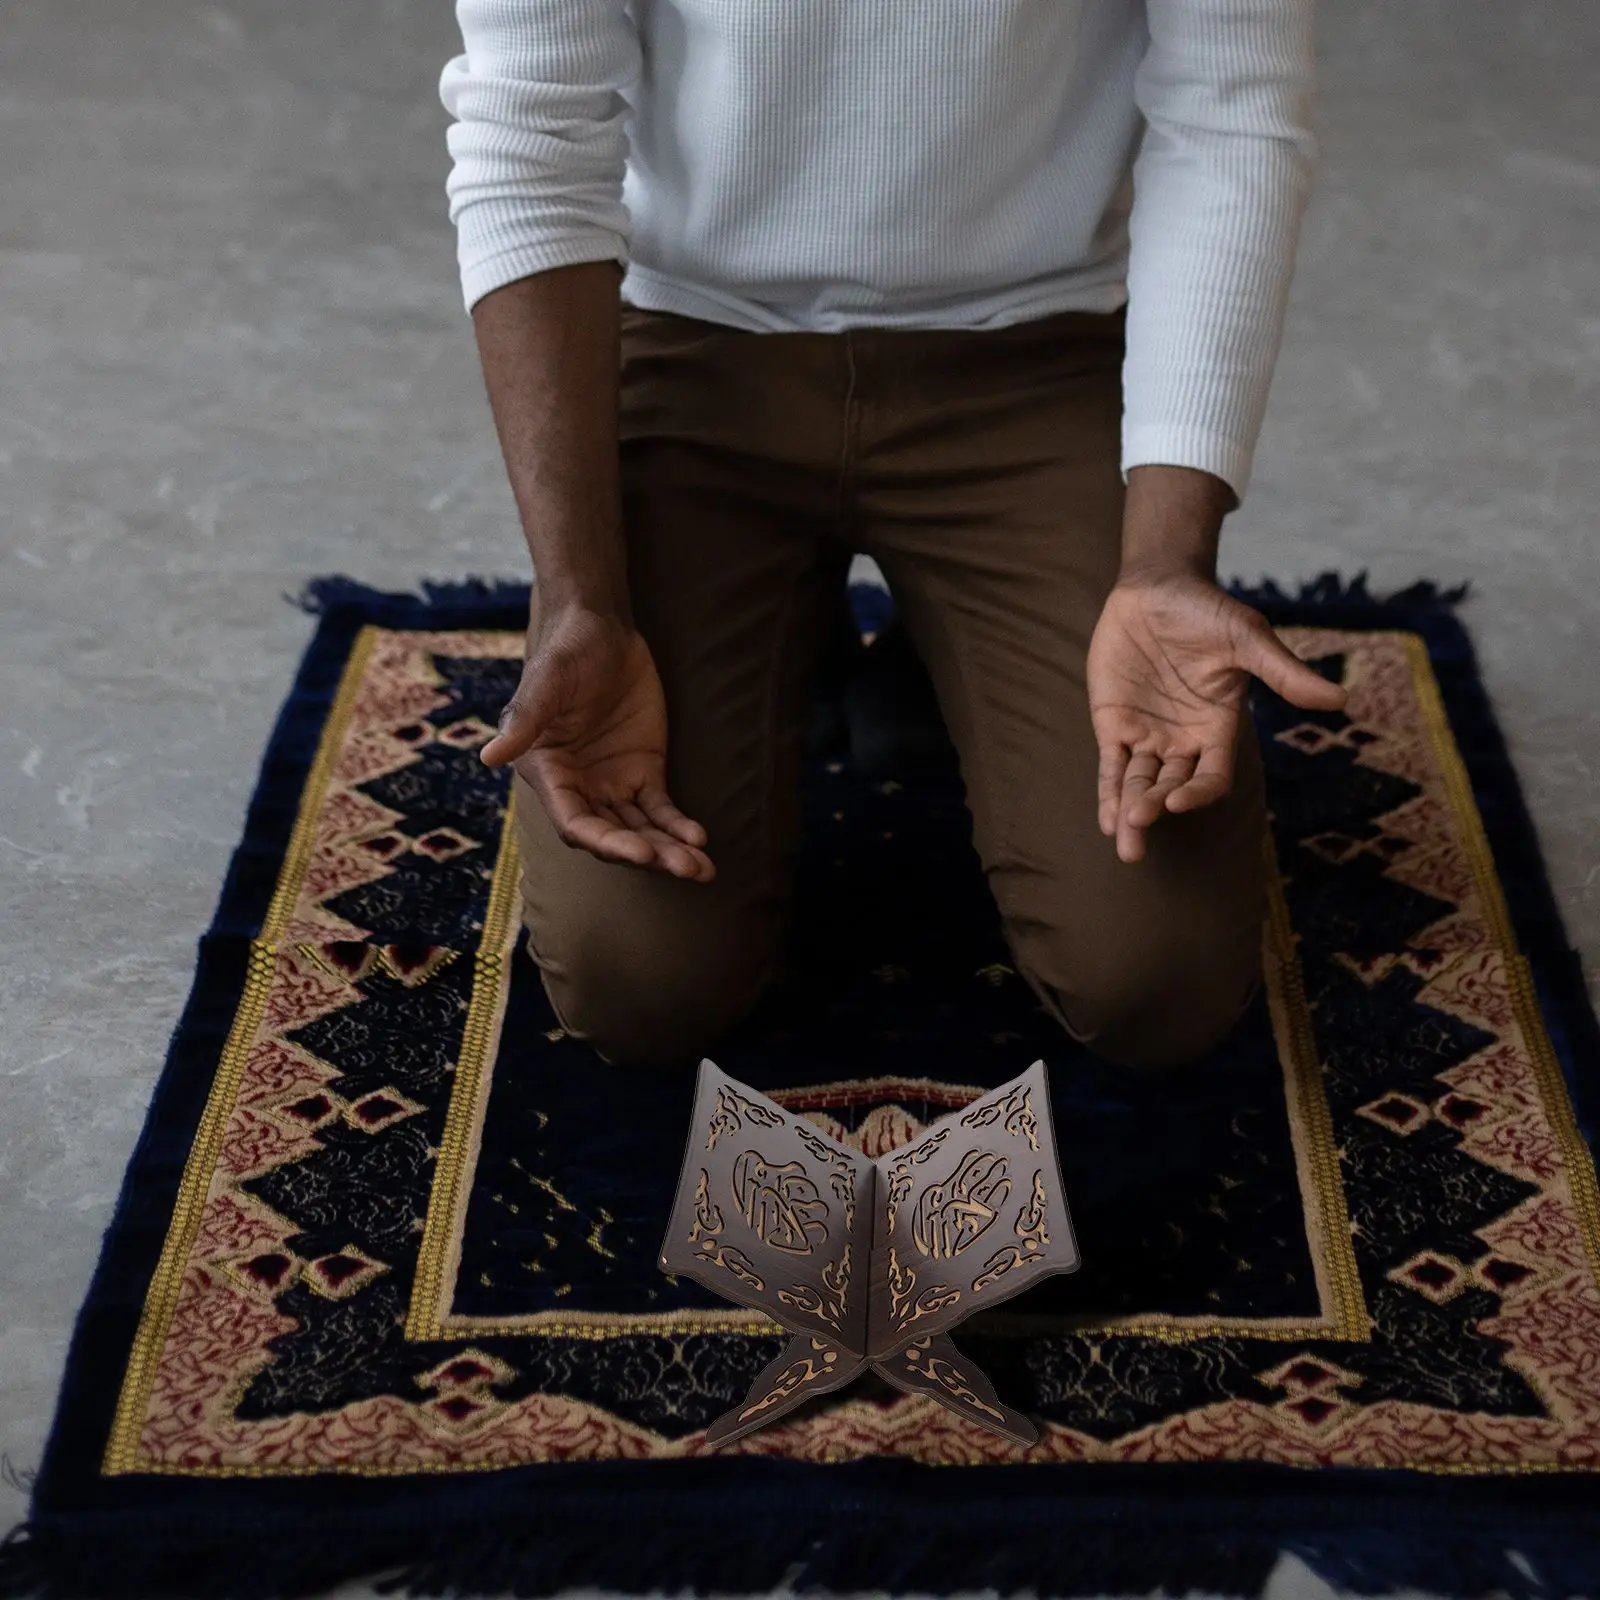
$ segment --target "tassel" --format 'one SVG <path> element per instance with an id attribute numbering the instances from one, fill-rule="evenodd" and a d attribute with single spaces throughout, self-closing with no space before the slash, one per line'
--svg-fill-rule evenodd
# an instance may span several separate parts
<path id="1" fill-rule="evenodd" d="M 1399 622 L 1406 614 L 1449 613 L 1470 595 L 1470 587 L 1466 582 L 1446 587 L 1429 580 L 1420 580 L 1387 596 L 1374 596 L 1368 588 L 1368 574 L 1363 570 L 1347 579 L 1331 570 L 1299 583 L 1292 593 L 1270 577 L 1252 585 L 1235 578 L 1224 585 L 1234 597 L 1265 612 L 1272 620 L 1281 620 L 1274 614 L 1292 610 L 1295 622 L 1342 621 L 1369 627 L 1383 626 L 1387 617 Z M 1302 614 L 1318 612 L 1328 614 L 1322 619 Z"/>
<path id="2" fill-rule="evenodd" d="M 1071 1516 L 1072 1491 L 1057 1497 L 1032 1493 L 1020 1467 L 1013 1499 L 983 1493 L 966 1517 L 959 1496 L 933 1492 L 920 1510 L 893 1499 L 880 1508 L 849 1469 L 813 1469 L 820 1479 L 850 1478 L 836 1493 L 822 1481 L 816 1500 L 802 1488 L 789 1518 L 751 1516 L 748 1504 L 716 1518 L 687 1516 L 682 1492 L 659 1499 L 641 1486 L 636 1510 L 623 1492 L 573 1518 L 559 1499 L 541 1520 L 535 1491 L 520 1511 L 481 1516 L 310 1512 L 291 1524 L 270 1518 L 196 1532 L 197 1518 L 123 1517 L 108 1529 L 14 1530 L 0 1546 L 0 1598 L 11 1600 L 307 1600 L 343 1583 L 363 1581 L 383 1595 L 542 1597 L 581 1587 L 627 1593 L 887 1592 L 944 1595 L 981 1589 L 1059 1600 L 1109 1593 L 1259 1594 L 1286 1552 L 1341 1590 L 1365 1596 L 1415 1589 L 1467 1599 L 1552 1600 L 1595 1592 L 1600 1572 L 1600 1536 L 1585 1518 L 1552 1523 L 1531 1512 L 1517 1531 L 1470 1513 L 1392 1517 L 1373 1505 L 1370 1521 L 1347 1499 L 1315 1529 L 1299 1524 L 1280 1496 L 1269 1519 L 1247 1500 L 1213 1492 L 1198 1501 L 1162 1494 L 1104 1496 Z"/>
<path id="3" fill-rule="evenodd" d="M 383 627 L 445 629 L 474 628 L 526 628 L 531 587 L 525 582 L 470 577 L 456 582 L 423 581 L 419 593 L 380 591 L 343 576 L 333 575 L 310 579 L 298 594 L 284 596 L 290 603 L 311 614 L 330 619 L 338 617 Z"/>

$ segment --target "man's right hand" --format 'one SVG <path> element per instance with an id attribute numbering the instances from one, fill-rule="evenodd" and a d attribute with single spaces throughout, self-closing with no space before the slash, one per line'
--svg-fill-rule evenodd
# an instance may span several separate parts
<path id="1" fill-rule="evenodd" d="M 635 865 L 706 883 L 715 875 L 704 828 L 676 808 L 665 787 L 667 725 L 664 696 L 652 656 L 642 636 L 617 617 L 572 606 L 542 617 L 539 637 L 514 696 L 502 713 L 499 733 L 480 753 L 491 768 L 510 764 L 533 787 L 563 841 L 602 860 Z"/>

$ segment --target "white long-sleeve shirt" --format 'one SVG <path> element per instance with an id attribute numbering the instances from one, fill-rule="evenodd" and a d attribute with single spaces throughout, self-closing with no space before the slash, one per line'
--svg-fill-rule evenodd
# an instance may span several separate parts
<path id="1" fill-rule="evenodd" d="M 1122 466 L 1169 463 L 1214 472 L 1243 496 L 1263 416 L 1316 151 L 1310 127 L 1313 0 L 456 0 L 464 48 L 439 80 L 453 164 L 447 187 L 466 307 L 500 285 L 554 267 L 609 258 L 623 263 L 625 301 L 755 331 L 1001 326 L 1065 310 L 1128 311 Z"/>

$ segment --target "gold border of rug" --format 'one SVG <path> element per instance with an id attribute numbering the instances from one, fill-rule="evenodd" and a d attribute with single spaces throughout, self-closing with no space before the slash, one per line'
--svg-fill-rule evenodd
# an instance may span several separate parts
<path id="1" fill-rule="evenodd" d="M 1409 659 L 1419 704 L 1472 870 L 1483 916 L 1504 958 L 1514 1014 L 1530 1055 L 1543 1104 L 1559 1146 L 1591 1271 L 1600 1284 L 1600 1182 L 1593 1153 L 1580 1134 L 1562 1071 L 1540 1009 L 1529 964 L 1519 947 L 1482 818 L 1472 793 L 1470 778 L 1456 742 L 1425 641 L 1414 633 L 1396 632 Z"/>
<path id="2" fill-rule="evenodd" d="M 101 1470 L 106 1474 L 139 1471 L 138 1441 L 149 1407 L 158 1358 L 168 1338 L 186 1264 L 201 1224 L 201 1213 L 214 1174 L 223 1135 L 239 1091 L 245 1060 L 258 1034 L 277 961 L 277 942 L 295 907 L 307 871 L 333 765 L 340 749 L 378 637 L 378 629 L 367 625 L 356 636 L 318 742 L 275 890 L 259 934 L 252 940 L 244 988 L 185 1167 L 159 1261 L 148 1290 L 125 1373 Z"/>

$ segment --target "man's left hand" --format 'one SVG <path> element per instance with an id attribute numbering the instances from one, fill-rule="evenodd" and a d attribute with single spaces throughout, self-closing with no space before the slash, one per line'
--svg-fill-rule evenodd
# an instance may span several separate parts
<path id="1" fill-rule="evenodd" d="M 1337 711 L 1346 703 L 1346 692 L 1298 660 L 1259 613 L 1229 596 L 1216 582 L 1191 570 L 1124 576 L 1109 595 L 1091 642 L 1087 665 L 1090 708 L 1099 747 L 1099 824 L 1126 863 L 1144 856 L 1146 831 L 1166 812 L 1183 813 L 1217 801 L 1229 792 L 1250 677 L 1256 676 L 1292 704 L 1306 710 Z"/>

